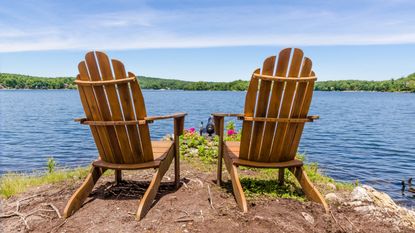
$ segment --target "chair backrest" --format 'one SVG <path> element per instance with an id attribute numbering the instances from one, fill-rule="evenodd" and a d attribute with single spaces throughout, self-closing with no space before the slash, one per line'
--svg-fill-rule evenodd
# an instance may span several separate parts
<path id="1" fill-rule="evenodd" d="M 93 122 L 108 123 L 108 125 L 89 125 L 101 159 L 106 162 L 124 164 L 128 164 L 139 163 L 153 160 L 153 154 L 151 144 L 148 124 L 124 124 L 125 121 L 135 121 L 144 120 L 147 114 L 144 101 L 141 90 L 135 75 L 129 72 L 128 77 L 123 64 L 120 61 L 112 59 L 111 62 L 105 53 L 96 51 L 98 52 L 88 52 L 85 57 L 85 61 L 81 61 L 78 66 L 79 74 L 76 81 L 80 96 L 87 120 Z"/>
<path id="2" fill-rule="evenodd" d="M 303 56 L 303 52 L 299 49 L 294 49 L 288 48 L 281 51 L 277 62 L 275 56 L 268 57 L 264 62 L 262 70 L 259 69 L 255 70 L 251 79 L 246 96 L 244 112 L 245 119 L 252 119 L 243 121 L 240 149 L 240 158 L 253 161 L 268 162 L 280 162 L 292 160 L 295 157 L 303 129 L 304 123 L 299 120 L 307 117 L 312 97 L 314 87 L 315 75 L 312 69 L 312 63 L 310 59 Z M 263 118 L 274 118 L 274 122 L 267 120 Z M 290 119 L 298 119 L 293 121 Z"/>

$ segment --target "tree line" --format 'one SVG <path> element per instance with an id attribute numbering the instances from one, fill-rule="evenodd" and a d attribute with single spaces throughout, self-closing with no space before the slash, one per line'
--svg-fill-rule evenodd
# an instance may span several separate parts
<path id="1" fill-rule="evenodd" d="M 383 81 L 342 80 L 330 81 L 320 81 L 315 83 L 315 90 L 324 91 L 368 91 L 391 92 L 415 92 L 415 73 L 402 78 Z M 138 78 L 141 88 L 146 89 L 154 89 L 158 90 L 162 89 L 171 90 L 200 90 L 243 91 L 248 88 L 249 82 L 242 80 L 238 80 L 230 82 L 207 82 L 201 81 L 195 82 L 170 79 L 165 79 L 140 76 Z M 69 77 L 47 78 L 16 74 L 0 73 L 0 89 L 76 89 L 76 85 L 74 83 L 75 78 Z"/>

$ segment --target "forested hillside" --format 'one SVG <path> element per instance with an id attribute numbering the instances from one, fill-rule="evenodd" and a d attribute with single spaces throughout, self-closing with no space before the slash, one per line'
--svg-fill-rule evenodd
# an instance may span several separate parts
<path id="1" fill-rule="evenodd" d="M 316 90 L 325 91 L 369 91 L 392 92 L 415 92 L 415 73 L 403 78 L 381 81 L 344 80 L 328 81 L 320 81 L 316 83 L 315 88 Z M 248 85 L 248 81 L 238 80 L 230 82 L 206 82 L 202 81 L 196 82 L 186 81 L 171 79 L 167 79 L 139 76 L 138 79 L 140 84 L 143 89 L 155 89 L 178 90 L 221 90 L 242 91 L 247 89 Z M 38 77 L 16 74 L 0 73 L 0 89 L 75 89 L 74 78 L 72 77 L 66 77 L 50 78 Z"/>

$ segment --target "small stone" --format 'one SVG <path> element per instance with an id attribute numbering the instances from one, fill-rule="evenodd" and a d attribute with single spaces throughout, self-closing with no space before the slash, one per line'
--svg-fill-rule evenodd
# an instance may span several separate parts
<path id="1" fill-rule="evenodd" d="M 327 186 L 328 187 L 332 190 L 337 190 L 337 189 L 336 185 L 332 183 L 328 183 Z"/>
<path id="2" fill-rule="evenodd" d="M 264 220 L 264 217 L 257 215 L 255 215 L 253 219 L 256 220 Z"/>
<path id="3" fill-rule="evenodd" d="M 325 199 L 330 202 L 335 203 L 337 203 L 341 201 L 341 199 L 334 193 L 329 193 L 325 195 Z"/>
<path id="4" fill-rule="evenodd" d="M 307 222 L 308 222 L 313 225 L 314 224 L 314 220 L 313 216 L 312 216 L 309 214 L 305 212 L 301 212 L 301 213 Z"/>
<path id="5" fill-rule="evenodd" d="M 354 189 L 351 194 L 351 199 L 354 201 L 360 201 L 373 202 L 373 200 L 369 195 L 366 189 L 362 187 L 359 186 L 355 188 Z"/>
<path id="6" fill-rule="evenodd" d="M 361 201 L 354 201 L 350 202 L 347 202 L 346 205 L 355 206 L 362 206 L 363 204 L 363 202 Z"/>
<path id="7" fill-rule="evenodd" d="M 371 212 L 375 210 L 376 208 L 374 206 L 370 205 L 366 206 L 359 206 L 354 208 L 355 211 L 357 212 L 364 213 L 366 214 Z"/>

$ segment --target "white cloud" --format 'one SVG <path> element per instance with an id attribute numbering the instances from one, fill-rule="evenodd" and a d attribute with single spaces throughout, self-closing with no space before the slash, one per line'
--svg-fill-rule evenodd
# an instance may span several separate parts
<path id="1" fill-rule="evenodd" d="M 173 48 L 258 45 L 297 45 L 356 45 L 379 44 L 400 44 L 415 43 L 415 20 L 412 16 L 411 6 L 405 6 L 408 2 L 396 1 L 392 11 L 391 2 L 386 3 L 387 8 L 376 2 L 367 1 L 365 5 L 348 9 L 341 6 L 331 6 L 321 3 L 309 5 L 305 4 L 293 6 L 280 4 L 268 5 L 238 5 L 183 8 L 151 7 L 142 4 L 137 7 L 124 7 L 124 9 L 103 9 L 92 12 L 87 12 L 74 8 L 50 4 L 37 6 L 33 15 L 18 6 L 0 9 L 0 44 L 0 52 L 82 49 L 112 49 L 116 50 L 150 48 Z M 42 11 L 42 7 L 48 9 Z"/>

